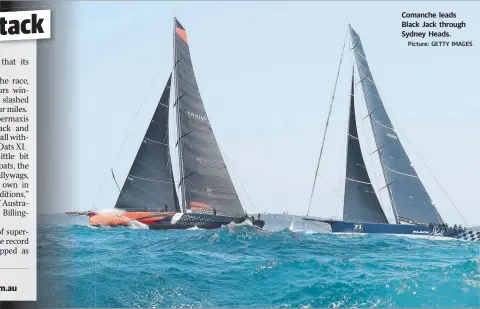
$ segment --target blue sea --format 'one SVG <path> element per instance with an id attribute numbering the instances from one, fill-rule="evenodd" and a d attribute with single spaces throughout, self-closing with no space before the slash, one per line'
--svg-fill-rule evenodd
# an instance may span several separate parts
<path id="1" fill-rule="evenodd" d="M 303 230 L 288 229 L 288 221 L 271 219 L 262 231 L 249 226 L 230 226 L 215 230 L 156 231 L 124 228 L 93 228 L 80 224 L 42 224 L 39 228 L 38 252 L 39 306 L 44 307 L 284 307 L 290 308 L 331 307 L 480 307 L 480 244 L 456 241 L 437 241 L 374 235 L 356 237 L 340 236 Z"/>

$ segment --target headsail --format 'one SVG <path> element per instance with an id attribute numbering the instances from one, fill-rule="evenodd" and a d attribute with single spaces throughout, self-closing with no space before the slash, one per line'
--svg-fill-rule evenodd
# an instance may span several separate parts
<path id="1" fill-rule="evenodd" d="M 207 116 L 195 77 L 186 32 L 183 26 L 175 18 L 174 50 L 175 94 L 175 102 L 177 114 L 179 156 L 180 166 L 180 185 L 182 189 L 184 209 L 195 211 L 210 211 L 214 209 L 220 213 L 237 216 L 245 215 L 241 204 L 220 151 Z"/>
<path id="2" fill-rule="evenodd" d="M 402 145 L 388 116 L 378 92 L 365 55 L 360 38 L 356 32 L 350 26 L 350 32 L 358 71 L 371 123 L 380 160 L 387 184 L 386 188 L 388 190 L 396 218 L 398 224 L 400 221 L 407 222 L 411 221 L 426 223 L 432 222 L 439 223 L 443 223 L 443 221 L 417 174 Z"/>
<path id="3" fill-rule="evenodd" d="M 362 154 L 359 140 L 357 130 L 354 102 L 354 81 L 352 74 L 351 97 L 350 102 L 349 123 L 347 149 L 346 171 L 343 218 L 345 221 L 364 222 L 388 223 L 388 222 L 371 183 Z"/>
<path id="4" fill-rule="evenodd" d="M 138 151 L 116 203 L 115 208 L 144 210 L 145 208 L 157 210 L 180 211 L 174 183 L 169 147 L 169 137 L 168 130 L 170 91 L 172 74 L 169 78 L 160 99 L 150 123 Z"/>

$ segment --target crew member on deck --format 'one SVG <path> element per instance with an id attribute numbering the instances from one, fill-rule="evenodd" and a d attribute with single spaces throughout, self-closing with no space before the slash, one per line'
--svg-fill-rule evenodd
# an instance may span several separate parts
<path id="1" fill-rule="evenodd" d="M 216 210 L 217 209 L 213 209 L 213 213 L 215 217 L 217 212 Z"/>
<path id="2" fill-rule="evenodd" d="M 258 215 L 257 219 L 260 220 L 261 214 L 259 212 Z"/>
<path id="3" fill-rule="evenodd" d="M 167 204 L 163 204 L 165 205 L 165 212 L 168 212 L 168 208 Z"/>

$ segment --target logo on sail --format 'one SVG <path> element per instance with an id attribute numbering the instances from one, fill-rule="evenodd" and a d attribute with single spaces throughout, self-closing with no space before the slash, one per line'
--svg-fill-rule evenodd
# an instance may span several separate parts
<path id="1" fill-rule="evenodd" d="M 208 122 L 207 118 L 205 116 L 201 116 L 193 113 L 191 111 L 187 111 L 188 116 L 191 118 L 202 121 L 203 122 Z"/>
<path id="2" fill-rule="evenodd" d="M 386 135 L 390 137 L 390 138 L 397 139 L 398 139 L 397 136 L 390 133 L 386 133 Z"/>

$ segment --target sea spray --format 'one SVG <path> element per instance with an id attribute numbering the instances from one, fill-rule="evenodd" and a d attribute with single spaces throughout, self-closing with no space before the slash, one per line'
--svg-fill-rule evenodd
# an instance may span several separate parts
<path id="1" fill-rule="evenodd" d="M 187 230 L 202 230 L 197 226 L 195 225 L 194 227 L 186 229 Z"/>
<path id="2" fill-rule="evenodd" d="M 129 228 L 134 229 L 149 229 L 148 225 L 142 223 L 136 220 L 132 219 L 129 222 Z"/>
<path id="3" fill-rule="evenodd" d="M 134 219 L 129 219 L 131 218 L 124 217 L 124 218 L 129 220 L 128 224 L 128 228 L 135 229 L 149 229 L 148 225 L 142 223 Z M 97 211 L 97 213 L 105 215 L 119 215 L 125 213 L 125 211 L 120 209 L 104 209 Z M 102 228 L 107 228 L 107 226 L 103 225 Z"/>

